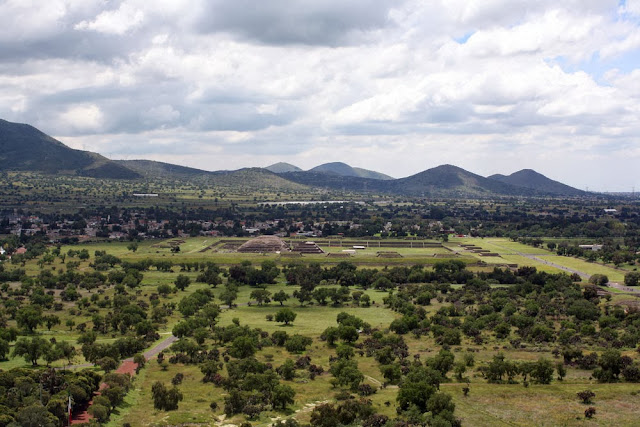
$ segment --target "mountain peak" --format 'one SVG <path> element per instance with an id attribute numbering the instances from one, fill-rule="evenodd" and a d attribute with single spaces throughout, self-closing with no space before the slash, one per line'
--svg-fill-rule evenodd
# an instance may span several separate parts
<path id="1" fill-rule="evenodd" d="M 273 164 L 264 168 L 276 174 L 290 172 L 298 172 L 303 170 L 296 166 L 289 163 L 283 162 L 279 162 L 274 164 Z"/>
<path id="2" fill-rule="evenodd" d="M 308 172 L 324 173 L 342 176 L 366 178 L 380 180 L 390 180 L 394 178 L 375 171 L 354 167 L 342 162 L 331 162 L 329 163 L 322 164 L 311 169 Z"/>
<path id="3" fill-rule="evenodd" d="M 542 193 L 554 194 L 568 196 L 575 196 L 584 195 L 583 191 L 577 189 L 553 180 L 532 169 L 523 169 L 507 176 L 499 174 L 493 175 L 487 178 L 519 187 L 532 189 Z"/>

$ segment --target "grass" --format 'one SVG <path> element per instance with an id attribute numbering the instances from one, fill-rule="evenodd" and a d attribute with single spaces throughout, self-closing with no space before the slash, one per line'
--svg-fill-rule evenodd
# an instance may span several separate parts
<path id="1" fill-rule="evenodd" d="M 467 398 L 463 396 L 461 384 L 442 384 L 441 389 L 452 396 L 456 405 L 456 415 L 462 419 L 463 425 L 522 426 L 567 426 L 600 425 L 634 426 L 638 423 L 637 406 L 640 402 L 640 394 L 631 395 L 640 391 L 640 384 L 576 384 L 555 382 L 550 385 L 532 385 L 525 389 L 521 384 L 507 385 L 473 383 L 470 387 L 470 392 Z M 575 393 L 589 388 L 597 394 L 591 405 L 582 405 Z M 592 420 L 585 420 L 584 412 L 589 406 L 594 406 L 597 412 Z"/>

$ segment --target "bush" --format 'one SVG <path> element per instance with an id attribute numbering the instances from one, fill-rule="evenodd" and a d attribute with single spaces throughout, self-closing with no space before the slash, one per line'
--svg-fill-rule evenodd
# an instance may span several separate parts
<path id="1" fill-rule="evenodd" d="M 312 344 L 312 338 L 296 334 L 287 339 L 286 344 L 285 342 L 285 347 L 289 352 L 294 353 L 299 353 L 305 351 L 307 347 Z"/>
<path id="2" fill-rule="evenodd" d="M 578 392 L 577 395 L 582 401 L 582 403 L 587 404 L 591 403 L 593 398 L 595 397 L 595 393 L 590 390 L 586 390 L 584 391 Z"/>
<path id="3" fill-rule="evenodd" d="M 587 408 L 584 413 L 585 414 L 585 418 L 591 419 L 596 413 L 596 408 L 592 407 Z"/>

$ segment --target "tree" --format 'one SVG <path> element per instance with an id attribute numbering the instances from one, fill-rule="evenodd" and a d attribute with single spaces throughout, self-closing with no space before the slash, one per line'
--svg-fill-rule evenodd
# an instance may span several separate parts
<path id="1" fill-rule="evenodd" d="M 256 345 L 254 341 L 251 337 L 247 336 L 239 336 L 233 340 L 232 344 L 228 351 L 231 356 L 238 358 L 247 358 L 253 356 L 257 350 Z"/>
<path id="2" fill-rule="evenodd" d="M 62 352 L 59 348 L 52 346 L 48 348 L 48 349 L 43 356 L 44 360 L 47 362 L 47 366 L 63 357 L 63 353 Z"/>
<path id="3" fill-rule="evenodd" d="M 237 292 L 238 287 L 232 284 L 228 283 L 227 284 L 222 292 L 219 297 L 222 302 L 226 304 L 229 308 L 233 308 L 234 302 L 237 298 L 238 290 Z"/>
<path id="4" fill-rule="evenodd" d="M 288 380 L 293 380 L 295 376 L 295 366 L 294 362 L 290 359 L 287 359 L 284 363 L 284 364 L 277 368 L 276 371 L 279 375 L 281 375 L 283 379 Z"/>
<path id="5" fill-rule="evenodd" d="M 41 403 L 38 403 L 22 408 L 18 413 L 16 417 L 19 425 L 23 427 L 54 427 L 60 425 L 59 420 L 44 407 Z"/>
<path id="6" fill-rule="evenodd" d="M 296 334 L 287 339 L 285 343 L 285 347 L 289 352 L 294 353 L 299 353 L 305 351 L 308 346 L 312 344 L 312 339 L 309 337 Z"/>
<path id="7" fill-rule="evenodd" d="M 134 241 L 127 245 L 127 249 L 134 253 L 137 251 L 138 247 L 138 243 Z"/>
<path id="8" fill-rule="evenodd" d="M 219 276 L 219 270 L 217 267 L 213 268 L 210 267 L 199 275 L 197 277 L 196 282 L 202 282 L 206 283 L 214 288 L 215 288 L 222 283 L 222 279 Z"/>
<path id="9" fill-rule="evenodd" d="M 188 276 L 180 274 L 181 275 L 178 275 L 174 282 L 175 285 L 179 290 L 183 291 L 188 287 L 191 282 L 190 278 Z"/>
<path id="10" fill-rule="evenodd" d="M 552 362 L 544 358 L 540 358 L 537 362 L 534 363 L 531 373 L 531 377 L 535 381 L 540 384 L 548 384 L 552 381 L 554 369 Z"/>
<path id="11" fill-rule="evenodd" d="M 256 300 L 258 304 L 260 306 L 264 303 L 268 303 L 272 300 L 270 298 L 272 293 L 265 289 L 257 289 L 252 291 L 250 295 L 250 299 Z"/>
<path id="12" fill-rule="evenodd" d="M 340 359 L 332 365 L 330 369 L 331 374 L 335 377 L 335 383 L 342 386 L 348 386 L 353 391 L 357 391 L 360 384 L 364 379 L 364 375 L 359 370 L 357 364 L 354 360 L 346 359 Z"/>
<path id="13" fill-rule="evenodd" d="M 169 411 L 178 409 L 178 402 L 183 399 L 183 395 L 175 386 L 171 389 L 167 389 L 163 383 L 156 381 L 152 387 L 152 395 L 155 409 Z"/>
<path id="14" fill-rule="evenodd" d="M 592 399 L 595 397 L 595 393 L 590 390 L 586 390 L 577 393 L 577 396 L 581 399 L 583 404 L 588 404 L 592 403 Z"/>
<path id="15" fill-rule="evenodd" d="M 50 349 L 52 345 L 49 341 L 39 337 L 35 337 L 30 340 L 25 338 L 18 340 L 15 345 L 13 351 L 13 356 L 23 356 L 26 362 L 31 362 L 33 366 L 37 366 L 38 359 L 44 356 L 46 352 Z"/>
<path id="16" fill-rule="evenodd" d="M 297 314 L 292 310 L 288 308 L 283 308 L 279 310 L 278 311 L 275 316 L 275 320 L 278 322 L 284 322 L 286 326 L 287 325 L 295 320 L 297 316 Z"/>
<path id="17" fill-rule="evenodd" d="M 105 371 L 105 373 L 109 373 L 110 372 L 118 367 L 118 363 L 114 358 L 110 357 L 106 356 L 108 357 L 103 357 L 97 360 L 96 363 L 101 369 Z"/>
<path id="18" fill-rule="evenodd" d="M 53 326 L 60 324 L 60 319 L 58 316 L 51 314 L 53 315 L 48 315 L 43 317 L 46 326 L 48 331 L 50 331 Z"/>
<path id="19" fill-rule="evenodd" d="M 402 410 L 407 410 L 410 406 L 414 405 L 422 412 L 427 411 L 427 403 L 433 394 L 434 395 L 440 383 L 440 373 L 428 367 L 419 366 L 412 366 L 401 384 L 397 397 L 398 404 Z"/>
<path id="20" fill-rule="evenodd" d="M 164 297 L 168 296 L 168 295 L 171 291 L 171 286 L 168 284 L 160 284 L 157 286 L 157 290 L 158 294 Z"/>
<path id="21" fill-rule="evenodd" d="M 3 339 L 0 339 L 0 360 L 6 360 L 6 356 L 10 351 L 10 347 L 9 342 Z"/>
<path id="22" fill-rule="evenodd" d="M 18 310 L 16 314 L 16 321 L 18 326 L 26 330 L 32 334 L 34 329 L 44 322 L 41 309 L 38 306 L 30 305 L 25 307 Z"/>
<path id="23" fill-rule="evenodd" d="M 602 274 L 593 274 L 589 279 L 589 283 L 590 283 L 597 286 L 605 286 L 608 284 L 609 280 L 607 276 Z"/>
<path id="24" fill-rule="evenodd" d="M 283 306 L 283 303 L 289 299 L 289 295 L 285 292 L 286 291 L 280 290 L 273 295 L 273 300 L 280 303 L 281 306 Z"/>
<path id="25" fill-rule="evenodd" d="M 630 286 L 637 286 L 640 282 L 640 272 L 630 272 L 625 275 L 624 281 L 625 285 Z"/>
<path id="26" fill-rule="evenodd" d="M 271 399 L 272 406 L 275 408 L 281 407 L 284 410 L 288 404 L 293 404 L 294 402 L 295 392 L 291 386 L 284 384 L 280 384 L 275 386 L 272 392 Z"/>

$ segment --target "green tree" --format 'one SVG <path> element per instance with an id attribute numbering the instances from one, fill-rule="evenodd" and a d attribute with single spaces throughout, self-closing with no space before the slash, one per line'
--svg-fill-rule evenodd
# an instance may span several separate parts
<path id="1" fill-rule="evenodd" d="M 22 338 L 16 342 L 13 351 L 13 356 L 23 356 L 26 362 L 31 362 L 33 366 L 37 366 L 38 359 L 44 356 L 51 347 L 52 345 L 49 341 L 39 337 L 35 337 L 31 339 Z"/>
<path id="2" fill-rule="evenodd" d="M 294 311 L 288 308 L 281 308 L 276 314 L 274 319 L 278 322 L 282 322 L 286 325 L 288 325 L 296 319 L 297 315 Z"/>
<path id="3" fill-rule="evenodd" d="M 630 272 L 625 275 L 624 280 L 625 285 L 630 286 L 637 286 L 640 282 L 640 272 Z"/>
<path id="4" fill-rule="evenodd" d="M 286 409 L 287 405 L 294 403 L 295 392 L 292 387 L 285 384 L 280 384 L 275 386 L 272 392 L 271 397 L 271 403 L 274 408 L 278 408 Z"/>
<path id="5" fill-rule="evenodd" d="M 271 298 L 271 292 L 265 289 L 256 289 L 252 291 L 250 295 L 250 299 L 255 300 L 260 306 L 271 301 L 270 296 Z"/>
<path id="6" fill-rule="evenodd" d="M 593 274 L 589 279 L 589 283 L 590 283 L 597 286 L 605 286 L 608 284 L 609 280 L 607 276 L 603 274 Z"/>
<path id="7" fill-rule="evenodd" d="M 152 386 L 152 396 L 154 403 L 154 409 L 169 411 L 178 409 L 178 402 L 183 400 L 183 395 L 175 386 L 171 389 L 167 389 L 163 383 L 156 381 Z"/>
<path id="8" fill-rule="evenodd" d="M 26 330 L 30 333 L 45 321 L 42 315 L 42 310 L 38 307 L 33 305 L 29 305 L 18 310 L 16 316 L 16 321 L 18 326 Z"/>
<path id="9" fill-rule="evenodd" d="M 286 291 L 280 290 L 273 295 L 273 300 L 280 303 L 281 306 L 283 306 L 283 303 L 289 299 L 289 295 L 285 292 Z"/>
<path id="10" fill-rule="evenodd" d="M 183 291 L 188 287 L 191 282 L 190 278 L 188 276 L 180 274 L 181 275 L 178 275 L 174 282 L 176 288 L 182 291 Z"/>

